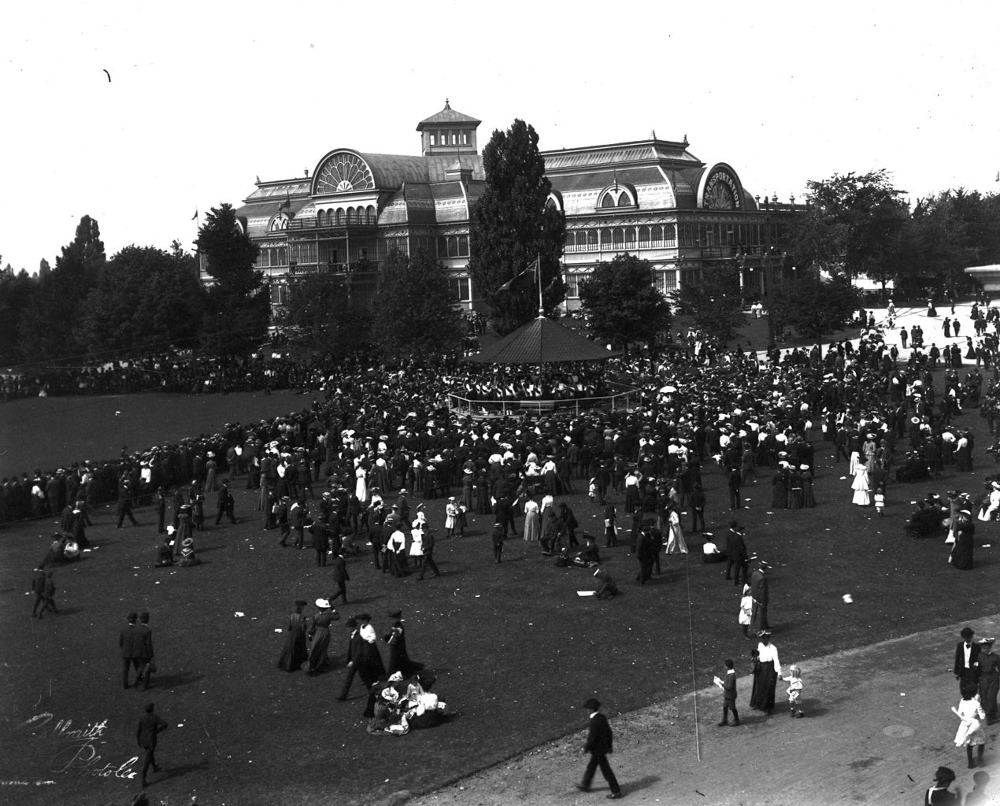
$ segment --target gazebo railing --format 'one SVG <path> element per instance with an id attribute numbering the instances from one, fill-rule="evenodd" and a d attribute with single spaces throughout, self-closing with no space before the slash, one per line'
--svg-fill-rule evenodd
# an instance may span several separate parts
<path id="1" fill-rule="evenodd" d="M 640 390 L 631 387 L 622 391 L 607 395 L 575 398 L 537 399 L 476 399 L 463 397 L 452 393 L 447 394 L 449 409 L 454 413 L 479 419 L 506 417 L 527 414 L 539 415 L 556 411 L 572 410 L 577 416 L 582 412 L 597 410 L 607 411 L 629 410 L 639 398 Z"/>

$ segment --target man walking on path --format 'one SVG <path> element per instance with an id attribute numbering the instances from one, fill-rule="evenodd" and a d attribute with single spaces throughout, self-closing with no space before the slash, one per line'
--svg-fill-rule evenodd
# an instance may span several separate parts
<path id="1" fill-rule="evenodd" d="M 607 755 L 613 752 L 613 734 L 607 718 L 600 710 L 601 705 L 598 700 L 591 698 L 584 703 L 584 707 L 590 712 L 590 726 L 584 752 L 590 753 L 590 759 L 585 770 L 582 782 L 578 787 L 581 791 L 588 792 L 598 766 L 609 785 L 610 791 L 607 799 L 617 799 L 622 797 L 623 793 L 607 759 Z"/>
<path id="2" fill-rule="evenodd" d="M 159 772 L 160 768 L 156 763 L 155 756 L 158 734 L 167 729 L 168 723 L 155 713 L 154 703 L 148 703 L 145 707 L 145 712 L 137 725 L 137 743 L 144 751 L 144 757 L 141 775 L 141 784 L 144 788 L 148 786 L 147 779 L 148 770 L 151 766 L 154 772 Z"/>

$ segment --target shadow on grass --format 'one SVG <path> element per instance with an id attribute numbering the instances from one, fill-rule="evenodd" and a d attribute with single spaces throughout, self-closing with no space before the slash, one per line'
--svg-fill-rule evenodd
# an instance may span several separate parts
<path id="1" fill-rule="evenodd" d="M 159 781 L 164 781 L 182 777 L 191 773 L 209 769 L 209 764 L 208 760 L 202 760 L 196 763 L 190 763 L 172 767 L 163 767 L 153 780 L 154 784 Z"/>
<path id="2" fill-rule="evenodd" d="M 172 674 L 161 674 L 153 673 L 151 689 L 171 689 L 176 688 L 194 683 L 202 679 L 204 675 L 190 672 L 181 672 Z"/>
<path id="3" fill-rule="evenodd" d="M 661 777 L 652 775 L 646 775 L 639 779 L 622 784 L 622 792 L 626 794 L 648 788 L 662 781 Z"/>

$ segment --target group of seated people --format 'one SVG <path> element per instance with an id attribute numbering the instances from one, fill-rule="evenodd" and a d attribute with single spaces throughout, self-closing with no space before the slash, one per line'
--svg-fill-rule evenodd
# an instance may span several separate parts
<path id="1" fill-rule="evenodd" d="M 187 536 L 180 541 L 179 552 L 177 550 L 176 531 L 174 525 L 168 525 L 166 533 L 157 549 L 154 567 L 165 567 L 177 565 L 183 567 L 188 567 L 196 565 L 200 562 L 196 552 L 193 537 Z"/>
<path id="2" fill-rule="evenodd" d="M 435 682 L 433 675 L 422 671 L 413 674 L 408 681 L 404 681 L 402 673 L 397 672 L 374 684 L 374 716 L 370 719 L 367 729 L 369 733 L 384 733 L 397 736 L 405 735 L 412 729 L 435 727 L 450 717 L 446 703 L 440 700 L 431 690 Z"/>

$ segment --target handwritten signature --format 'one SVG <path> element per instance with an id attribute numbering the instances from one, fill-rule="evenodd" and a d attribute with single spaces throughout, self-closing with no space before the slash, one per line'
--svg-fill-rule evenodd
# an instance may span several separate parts
<path id="1" fill-rule="evenodd" d="M 105 760 L 98 748 L 107 743 L 104 737 L 108 723 L 107 719 L 85 723 L 75 727 L 72 719 L 58 719 L 50 712 L 42 712 L 31 717 L 19 726 L 37 736 L 48 736 L 60 745 L 50 761 L 50 771 L 54 773 L 73 773 L 103 778 L 134 779 L 138 772 L 132 767 L 140 760 L 136 755 L 121 763 Z"/>

